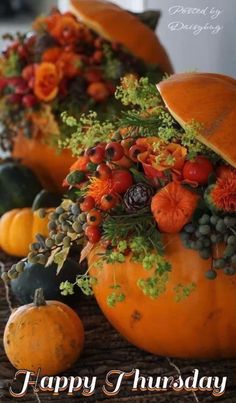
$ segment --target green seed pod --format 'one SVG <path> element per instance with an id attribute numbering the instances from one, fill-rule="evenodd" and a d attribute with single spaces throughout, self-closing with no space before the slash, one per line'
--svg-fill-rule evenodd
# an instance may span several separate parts
<path id="1" fill-rule="evenodd" d="M 206 272 L 205 275 L 207 279 L 212 280 L 216 279 L 217 275 L 217 272 L 213 270 L 210 270 Z"/>
<path id="2" fill-rule="evenodd" d="M 81 224 L 85 223 L 87 219 L 87 217 L 86 213 L 82 212 L 84 213 L 80 213 L 79 216 L 79 220 Z"/>
<path id="3" fill-rule="evenodd" d="M 76 222 L 74 222 L 72 226 L 73 230 L 77 233 L 81 233 L 82 231 L 82 225 L 80 223 Z"/>
<path id="4" fill-rule="evenodd" d="M 33 253 L 34 251 L 37 252 L 40 248 L 41 246 L 39 242 L 35 242 L 31 244 L 30 245 L 30 249 Z"/>
<path id="5" fill-rule="evenodd" d="M 49 238 L 48 237 L 45 241 L 45 243 L 46 247 L 50 249 L 51 248 L 55 245 L 55 243 L 53 239 Z"/>
<path id="6" fill-rule="evenodd" d="M 211 230 L 211 227 L 208 225 L 200 225 L 199 227 L 199 231 L 202 235 L 206 235 L 210 234 Z"/>
<path id="7" fill-rule="evenodd" d="M 63 246 L 65 247 L 69 247 L 71 242 L 71 238 L 68 236 L 66 236 L 63 240 Z"/>
<path id="8" fill-rule="evenodd" d="M 71 210 L 72 214 L 76 216 L 80 214 L 80 212 L 81 212 L 78 204 L 74 204 L 71 206 Z"/>
<path id="9" fill-rule="evenodd" d="M 206 248 L 205 248 L 201 250 L 200 249 L 199 253 L 202 259 L 209 259 L 211 257 L 211 253 L 212 254 L 210 249 Z"/>
<path id="10" fill-rule="evenodd" d="M 185 224 L 184 231 L 190 234 L 194 233 L 195 229 L 195 227 L 191 224 L 187 224 L 186 226 Z"/>
<path id="11" fill-rule="evenodd" d="M 25 263 L 22 261 L 21 261 L 17 263 L 15 269 L 16 267 L 16 271 L 19 273 L 23 272 L 25 267 Z"/>
<path id="12" fill-rule="evenodd" d="M 227 239 L 227 244 L 229 245 L 236 246 L 236 235 L 230 235 Z"/>
<path id="13" fill-rule="evenodd" d="M 58 225 L 54 222 L 56 221 L 50 221 L 47 226 L 49 230 L 49 231 L 54 230 L 56 230 L 57 226 Z"/>
<path id="14" fill-rule="evenodd" d="M 62 233 L 58 233 L 57 235 L 56 233 L 55 240 L 56 245 L 62 244 L 60 243 L 62 242 L 64 238 L 64 234 Z"/>
<path id="15" fill-rule="evenodd" d="M 213 261 L 213 265 L 215 269 L 223 269 L 226 265 L 226 261 L 222 258 L 218 258 L 220 259 L 216 259 Z"/>
<path id="16" fill-rule="evenodd" d="M 224 233 L 226 229 L 226 226 L 223 219 L 219 219 L 216 225 L 216 230 L 219 232 Z"/>
<path id="17" fill-rule="evenodd" d="M 46 265 L 47 261 L 47 257 L 43 254 L 38 254 L 37 257 L 37 262 L 42 265 L 44 265 L 42 266 Z"/>
<path id="18" fill-rule="evenodd" d="M 215 226 L 216 226 L 216 225 L 218 221 L 219 217 L 215 215 L 214 215 L 210 217 L 210 223 Z"/>
<path id="19" fill-rule="evenodd" d="M 46 217 L 46 210 L 42 208 L 41 207 L 38 211 L 38 214 L 41 219 L 42 217 L 42 219 Z"/>
<path id="20" fill-rule="evenodd" d="M 2 271 L 1 278 L 4 282 L 5 283 L 9 282 L 10 278 L 9 277 L 8 272 L 4 271 L 3 273 Z"/>
<path id="21" fill-rule="evenodd" d="M 232 267 L 228 267 L 224 268 L 224 273 L 227 275 L 235 275 L 236 273 L 236 268 Z"/>
<path id="22" fill-rule="evenodd" d="M 85 180 L 86 178 L 86 176 L 84 172 L 83 171 L 75 170 L 67 175 L 66 179 L 69 185 L 72 186 L 79 184 Z"/>
<path id="23" fill-rule="evenodd" d="M 234 255 L 235 251 L 235 247 L 231 245 L 229 245 L 225 248 L 224 253 L 224 257 L 230 257 Z"/>
<path id="24" fill-rule="evenodd" d="M 8 272 L 8 277 L 11 279 L 16 279 L 18 276 L 18 272 L 16 270 L 16 265 L 14 264 Z"/>
<path id="25" fill-rule="evenodd" d="M 200 224 L 204 225 L 209 223 L 210 221 L 210 216 L 207 214 L 203 214 L 203 215 L 199 220 L 199 224 Z"/>
<path id="26" fill-rule="evenodd" d="M 62 214 L 66 211 L 65 210 L 62 206 L 58 206 L 55 211 L 58 215 Z"/>

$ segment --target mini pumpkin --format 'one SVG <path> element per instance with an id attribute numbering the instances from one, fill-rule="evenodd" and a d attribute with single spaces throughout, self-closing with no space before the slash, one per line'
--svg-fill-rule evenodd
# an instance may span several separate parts
<path id="1" fill-rule="evenodd" d="M 6 325 L 4 333 L 4 346 L 7 357 L 15 368 L 19 369 L 23 368 L 35 372 L 41 367 L 41 375 L 54 375 L 66 370 L 78 359 L 83 348 L 84 340 L 84 331 L 82 323 L 78 315 L 69 306 L 57 301 L 49 301 L 45 302 L 43 295 L 42 289 L 38 289 L 35 293 L 34 303 L 23 306 L 13 311 Z"/>
<path id="2" fill-rule="evenodd" d="M 30 244 L 35 241 L 35 237 L 38 233 L 45 237 L 48 236 L 48 227 L 47 229 L 48 219 L 46 215 L 43 219 L 39 217 L 38 211 L 34 211 L 30 208 L 24 208 L 22 209 L 14 209 L 9 211 L 2 216 L 0 220 L 0 246 L 4 252 L 8 254 L 21 257 L 25 257 L 28 253 L 29 247 Z"/>

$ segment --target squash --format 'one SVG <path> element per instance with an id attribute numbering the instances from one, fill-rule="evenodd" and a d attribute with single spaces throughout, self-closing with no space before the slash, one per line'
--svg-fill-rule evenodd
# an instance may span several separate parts
<path id="1" fill-rule="evenodd" d="M 15 208 L 19 208 L 31 206 L 35 196 L 42 189 L 41 185 L 39 181 L 33 172 L 28 168 L 18 163 L 13 161 L 5 162 L 0 164 L 0 215 L 4 214 L 5 212 Z"/>
<path id="2" fill-rule="evenodd" d="M 68 257 L 59 273 L 57 275 L 57 267 L 54 263 L 47 267 L 40 264 L 34 264 L 26 263 L 24 270 L 16 279 L 12 279 L 10 284 L 12 292 L 21 305 L 33 302 L 35 290 L 38 288 L 42 288 L 44 293 L 45 299 L 50 300 L 58 300 L 70 305 L 76 303 L 81 293 L 78 287 L 75 287 L 74 293 L 73 295 L 63 296 L 60 291 L 60 283 L 67 280 L 74 284 L 77 275 L 85 272 L 83 265 L 78 263 Z"/>
<path id="3" fill-rule="evenodd" d="M 48 222 L 48 217 L 40 218 L 37 211 L 33 212 L 32 208 L 24 208 L 22 209 L 14 209 L 9 211 L 2 216 L 0 220 L 0 246 L 4 252 L 8 254 L 21 257 L 25 257 L 28 253 L 29 249 L 29 245 L 37 239 L 35 237 L 38 233 L 47 238 L 48 234 L 48 230 L 47 226 Z"/>
<path id="4" fill-rule="evenodd" d="M 66 370 L 77 360 L 81 353 L 84 341 L 84 332 L 82 323 L 78 315 L 69 306 L 57 301 L 49 301 L 45 302 L 43 295 L 42 289 L 38 289 L 35 293 L 34 303 L 25 305 L 13 311 L 6 325 L 4 333 L 4 346 L 7 357 L 15 368 L 20 369 L 25 369 L 35 372 L 41 367 L 41 375 L 54 375 Z"/>
<path id="5" fill-rule="evenodd" d="M 34 211 L 39 209 L 42 208 L 56 207 L 61 204 L 62 199 L 62 195 L 58 193 L 48 191 L 45 189 L 43 189 L 37 194 L 33 202 L 32 206 L 32 210 Z"/>
<path id="6" fill-rule="evenodd" d="M 96 268 L 94 264 L 98 259 L 97 254 L 102 251 L 101 247 L 93 251 L 89 257 L 90 275 L 97 277 L 97 283 L 93 287 L 96 299 L 102 311 L 112 325 L 131 343 L 149 352 L 160 355 L 187 358 L 205 358 L 210 359 L 217 358 L 236 357 L 236 278 L 225 275 L 219 271 L 217 282 L 206 280 L 204 274 L 211 266 L 211 260 L 203 260 L 196 251 L 187 249 L 183 246 L 178 234 L 169 234 L 164 237 L 165 251 L 165 256 L 172 266 L 165 292 L 155 299 L 146 296 L 137 285 L 138 279 L 150 277 L 150 272 L 144 270 L 141 264 L 130 261 L 131 256 L 127 256 L 125 263 L 104 264 L 102 269 Z M 111 288 L 114 276 L 126 296 L 125 300 L 119 303 L 114 307 L 108 307 L 107 298 L 111 293 Z M 175 288 L 181 285 L 188 285 L 196 283 L 196 288 L 185 298 L 177 302 L 175 298 Z"/>
<path id="7" fill-rule="evenodd" d="M 163 72 L 170 74 L 173 70 L 171 63 L 165 50 L 156 35 L 148 26 L 143 23 L 135 16 L 111 2 L 102 0 L 70 0 L 70 11 L 74 14 L 86 25 L 95 31 L 105 39 L 121 44 L 132 54 L 141 59 L 148 64 L 154 64 L 159 65 Z"/>
<path id="8" fill-rule="evenodd" d="M 204 73 L 185 73 L 172 75 L 169 79 L 160 82 L 157 86 L 159 92 L 169 111 L 179 124 L 183 127 L 194 120 L 203 125 L 198 134 L 198 139 L 208 147 L 217 153 L 231 165 L 236 168 L 236 146 L 235 148 L 236 135 L 234 129 L 236 121 L 236 80 L 230 77 L 218 74 Z"/>

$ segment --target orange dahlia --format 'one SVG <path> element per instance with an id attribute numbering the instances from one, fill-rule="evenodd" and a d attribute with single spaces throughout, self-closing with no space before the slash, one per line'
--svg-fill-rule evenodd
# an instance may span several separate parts
<path id="1" fill-rule="evenodd" d="M 216 184 L 213 188 L 210 195 L 215 206 L 221 210 L 223 210 L 227 212 L 231 212 L 235 213 L 236 211 L 236 175 L 235 173 L 231 173 L 228 177 L 224 177 L 217 180 Z"/>
<path id="2" fill-rule="evenodd" d="M 102 179 L 94 177 L 90 179 L 90 183 L 88 187 L 88 189 L 86 193 L 87 196 L 92 196 L 97 204 L 99 205 L 103 196 L 107 194 L 108 194 L 112 193 L 113 185 L 112 180 L 108 178 L 109 179 Z"/>
<path id="3" fill-rule="evenodd" d="M 61 16 L 55 20 L 55 24 L 51 27 L 49 27 L 49 32 L 60 44 L 64 46 L 73 44 L 78 40 L 80 36 L 81 26 L 72 16 L 67 15 L 65 16 Z"/>
<path id="4" fill-rule="evenodd" d="M 50 101 L 55 98 L 58 92 L 58 88 L 59 80 L 60 80 L 56 66 L 54 64 L 46 62 L 44 62 L 37 66 L 35 75 L 34 92 L 37 97 L 42 101 L 46 102 Z"/>

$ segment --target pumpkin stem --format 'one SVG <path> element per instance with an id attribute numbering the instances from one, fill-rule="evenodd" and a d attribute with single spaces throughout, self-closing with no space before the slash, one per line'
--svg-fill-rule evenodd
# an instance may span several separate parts
<path id="1" fill-rule="evenodd" d="M 36 289 L 35 292 L 34 297 L 34 301 L 33 301 L 36 306 L 41 306 L 46 305 L 46 302 L 44 297 L 43 290 L 42 288 L 38 288 L 40 289 Z"/>

